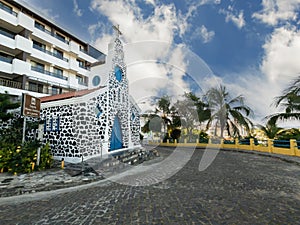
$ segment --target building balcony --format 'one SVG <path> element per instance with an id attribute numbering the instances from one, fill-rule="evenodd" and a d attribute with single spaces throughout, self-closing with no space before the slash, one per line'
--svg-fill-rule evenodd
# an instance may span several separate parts
<path id="1" fill-rule="evenodd" d="M 10 80 L 6 79 L 0 78 L 0 86 L 3 86 L 13 88 L 22 89 L 22 83 L 20 82 Z"/>
<path id="2" fill-rule="evenodd" d="M 80 58 L 84 59 L 89 62 L 92 63 L 94 63 L 98 61 L 98 60 L 89 55 L 90 54 L 86 51 L 82 49 L 80 49 L 78 55 Z"/>
<path id="3" fill-rule="evenodd" d="M 0 21 L 6 23 L 10 24 L 14 26 L 15 26 L 15 30 L 17 33 L 22 31 L 25 28 L 30 31 L 32 32 L 34 27 L 34 21 L 32 18 L 21 12 L 18 13 L 12 10 L 4 5 L 0 4 Z"/>
<path id="4" fill-rule="evenodd" d="M 90 74 L 90 68 L 84 67 L 85 66 L 80 66 L 80 63 L 74 59 L 72 57 L 69 61 L 69 70 L 70 70 L 83 76 L 84 76 L 88 77 Z"/>
<path id="5" fill-rule="evenodd" d="M 56 38 L 58 40 L 67 44 L 69 44 L 69 41 L 66 40 L 52 32 L 42 27 L 37 24 L 35 24 L 35 28 L 36 28 L 51 36 Z"/>
<path id="6" fill-rule="evenodd" d="M 31 95 L 33 96 L 40 97 L 48 96 L 49 94 L 48 86 L 45 86 L 37 88 L 28 85 L 27 84 L 23 90 L 22 85 L 22 83 L 20 82 L 10 80 L 6 79 L 0 78 L 0 84 L 1 88 L 0 89 L 0 93 L 6 93 L 6 92 L 12 95 L 21 96 L 23 92 Z"/>
<path id="7" fill-rule="evenodd" d="M 65 77 L 61 74 L 57 74 L 46 70 L 39 67 L 37 67 L 31 66 L 31 70 L 36 72 L 44 74 L 57 78 L 64 80 L 66 80 L 67 82 L 68 78 L 66 77 Z"/>
<path id="8" fill-rule="evenodd" d="M 70 61 L 68 59 L 63 57 L 63 56 L 47 50 L 35 44 L 33 44 L 33 48 L 34 48 L 47 54 L 62 60 L 66 62 Z"/>
<path id="9" fill-rule="evenodd" d="M 0 72 L 2 72 L 8 74 L 13 74 L 26 75 L 30 75 L 30 64 L 24 61 L 17 59 L 18 58 L 6 57 L 0 54 Z"/>
<path id="10" fill-rule="evenodd" d="M 30 53 L 31 53 L 31 48 L 32 42 L 29 40 L 23 37 L 24 36 L 17 35 L 10 33 L 3 29 L 0 29 L 0 43 L 8 49 L 5 51 L 9 52 L 8 48 L 12 50 L 11 54 L 13 55 L 16 54 L 15 49 L 18 49 L 25 52 Z"/>

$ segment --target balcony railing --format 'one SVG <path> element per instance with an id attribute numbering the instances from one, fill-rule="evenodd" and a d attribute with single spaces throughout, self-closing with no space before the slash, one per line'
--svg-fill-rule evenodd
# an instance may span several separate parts
<path id="1" fill-rule="evenodd" d="M 50 35 L 63 42 L 67 44 L 69 44 L 69 41 L 66 40 L 55 34 L 48 30 L 43 27 L 42 27 L 37 24 L 35 24 L 35 27 L 40 30 Z"/>
<path id="2" fill-rule="evenodd" d="M 9 57 L 7 57 L 0 55 L 0 61 L 12 64 L 13 58 Z"/>
<path id="3" fill-rule="evenodd" d="M 34 48 L 47 54 L 53 56 L 66 62 L 70 61 L 66 58 L 65 58 L 62 56 L 53 52 L 47 50 L 43 48 L 36 44 L 33 44 L 33 48 Z"/>
<path id="4" fill-rule="evenodd" d="M 22 89 L 22 83 L 20 82 L 9 80 L 0 78 L 0 85 L 3 86 L 9 87 L 13 88 Z"/>
<path id="5" fill-rule="evenodd" d="M 32 65 L 31 70 L 41 73 L 54 77 L 59 78 L 64 80 L 68 80 L 68 78 L 63 76 L 64 75 L 54 73 L 46 70 L 39 67 L 35 67 L 33 66 Z"/>
<path id="6" fill-rule="evenodd" d="M 18 14 L 9 7 L 5 5 L 0 2 L 0 9 L 1 9 L 17 17 Z"/>

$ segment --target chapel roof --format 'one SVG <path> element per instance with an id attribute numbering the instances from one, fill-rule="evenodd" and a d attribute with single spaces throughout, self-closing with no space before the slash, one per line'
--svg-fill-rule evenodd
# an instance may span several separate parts
<path id="1" fill-rule="evenodd" d="M 88 94 L 98 90 L 104 87 L 102 86 L 101 86 L 93 89 L 86 89 L 77 91 L 69 92 L 61 94 L 49 96 L 42 97 L 40 98 L 41 102 L 42 103 L 61 100 L 72 98 L 80 97 Z"/>

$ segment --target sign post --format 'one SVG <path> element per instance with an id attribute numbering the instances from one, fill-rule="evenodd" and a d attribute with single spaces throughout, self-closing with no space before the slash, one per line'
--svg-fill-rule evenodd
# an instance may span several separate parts
<path id="1" fill-rule="evenodd" d="M 25 137 L 26 125 L 26 116 L 24 115 L 23 129 L 22 139 L 22 143 L 23 145 L 25 141 Z"/>
<path id="2" fill-rule="evenodd" d="M 26 122 L 26 118 L 28 117 L 32 117 L 39 118 L 40 116 L 40 99 L 30 95 L 22 93 L 22 108 L 21 113 L 24 117 L 23 128 L 23 132 L 22 143 L 26 142 L 25 141 Z"/>

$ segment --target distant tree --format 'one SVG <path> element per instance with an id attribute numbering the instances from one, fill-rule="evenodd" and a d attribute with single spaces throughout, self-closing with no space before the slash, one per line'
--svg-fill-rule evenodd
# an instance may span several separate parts
<path id="1" fill-rule="evenodd" d="M 0 120 L 4 121 L 8 121 L 8 120 L 13 118 L 14 117 L 13 113 L 9 112 L 9 110 L 18 109 L 16 108 L 20 107 L 20 103 L 15 103 L 11 102 L 11 99 L 8 93 L 7 92 L 3 94 L 0 93 Z"/>
<path id="2" fill-rule="evenodd" d="M 244 104 L 244 96 L 240 95 L 234 98 L 230 98 L 230 96 L 227 91 L 225 86 L 220 85 L 219 87 L 209 89 L 206 94 L 206 98 L 208 102 L 209 106 L 211 110 L 211 116 L 207 123 L 207 127 L 210 127 L 213 121 L 215 121 L 215 136 L 218 125 L 221 131 L 220 135 L 222 139 L 225 128 L 231 136 L 231 130 L 234 135 L 239 135 L 239 129 L 238 125 L 244 127 L 249 133 L 252 122 L 247 117 L 252 111 L 248 106 Z"/>
<path id="3" fill-rule="evenodd" d="M 180 121 L 180 126 L 181 128 L 186 130 L 187 132 L 188 139 L 193 139 L 194 137 L 193 130 L 198 128 L 201 124 L 202 123 L 210 118 L 211 113 L 209 107 L 208 109 L 208 104 L 206 104 L 198 97 L 193 93 L 192 92 L 188 92 L 183 95 L 183 99 L 177 101 L 174 105 L 176 109 L 177 114 Z"/>
<path id="4" fill-rule="evenodd" d="M 266 136 L 271 139 L 274 139 L 282 130 L 283 132 L 283 128 L 277 126 L 276 124 L 272 123 L 267 123 L 266 126 L 259 125 L 259 128 L 264 132 L 265 136 Z"/>
<path id="5" fill-rule="evenodd" d="M 177 140 L 178 142 L 178 138 L 179 139 L 181 134 L 181 130 L 176 128 L 177 129 L 173 129 L 171 132 L 171 137 L 173 140 Z"/>

